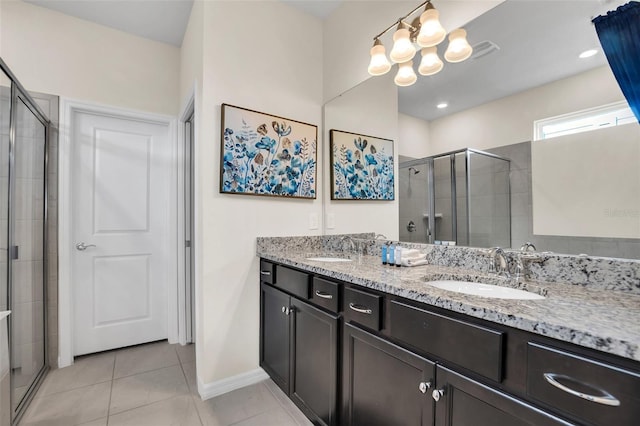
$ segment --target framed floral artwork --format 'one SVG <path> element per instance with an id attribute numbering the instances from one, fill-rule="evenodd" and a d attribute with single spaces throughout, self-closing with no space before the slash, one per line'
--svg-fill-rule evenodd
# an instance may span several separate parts
<path id="1" fill-rule="evenodd" d="M 392 140 L 331 129 L 330 133 L 331 185 L 331 200 L 394 200 L 394 157 Z"/>
<path id="2" fill-rule="evenodd" d="M 298 121 L 226 104 L 222 104 L 220 187 L 220 193 L 291 197 L 316 199 L 317 128 L 317 126 Z"/>

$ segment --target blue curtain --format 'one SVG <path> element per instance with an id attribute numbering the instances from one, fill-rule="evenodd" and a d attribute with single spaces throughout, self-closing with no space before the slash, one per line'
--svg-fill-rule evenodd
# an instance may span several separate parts
<path id="1" fill-rule="evenodd" d="M 615 10 L 593 19 L 600 42 L 614 75 L 636 118 L 640 122 L 640 1 L 631 1 Z"/>

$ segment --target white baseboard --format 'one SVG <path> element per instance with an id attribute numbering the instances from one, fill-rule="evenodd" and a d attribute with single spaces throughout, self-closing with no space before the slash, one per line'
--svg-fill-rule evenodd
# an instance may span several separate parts
<path id="1" fill-rule="evenodd" d="M 202 399 L 206 400 L 225 393 L 244 387 L 254 384 L 269 378 L 268 374 L 261 368 L 256 369 L 234 376 L 210 383 L 202 383 L 198 378 L 198 391 Z"/>

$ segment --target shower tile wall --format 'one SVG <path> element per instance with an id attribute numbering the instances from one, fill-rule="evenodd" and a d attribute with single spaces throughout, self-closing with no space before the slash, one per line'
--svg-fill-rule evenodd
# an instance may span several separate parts
<path id="1" fill-rule="evenodd" d="M 512 230 L 511 247 L 518 248 L 526 241 L 533 242 L 539 251 L 551 251 L 559 253 L 579 254 L 583 253 L 596 256 L 640 259 L 640 239 L 634 239 L 554 236 L 545 236 L 533 235 L 532 220 L 531 149 L 531 141 L 487 150 L 489 152 L 511 159 L 511 200 Z"/>
<path id="2" fill-rule="evenodd" d="M 470 153 L 470 195 L 469 200 L 470 206 L 469 211 L 470 221 L 469 245 L 476 247 L 492 247 L 499 246 L 504 247 L 510 245 L 509 186 L 509 162 L 476 153 Z"/>
<path id="3" fill-rule="evenodd" d="M 401 241 L 427 243 L 427 220 L 424 215 L 428 213 L 427 184 L 427 166 L 423 164 L 413 168 L 420 173 L 415 173 L 407 168 L 401 168 L 399 172 L 401 176 L 399 180 L 399 212 L 400 228 L 399 237 Z M 410 220 L 415 224 L 415 231 L 410 233 L 407 227 Z"/>

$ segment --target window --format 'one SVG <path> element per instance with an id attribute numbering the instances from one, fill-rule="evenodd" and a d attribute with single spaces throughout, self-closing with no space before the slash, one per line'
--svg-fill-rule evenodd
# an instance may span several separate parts
<path id="1" fill-rule="evenodd" d="M 626 102 L 620 102 L 599 107 L 535 121 L 534 124 L 534 140 L 541 140 L 566 135 L 594 130 L 602 128 L 633 123 L 637 122 L 633 113 Z"/>

